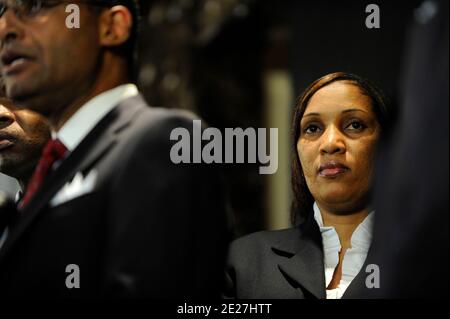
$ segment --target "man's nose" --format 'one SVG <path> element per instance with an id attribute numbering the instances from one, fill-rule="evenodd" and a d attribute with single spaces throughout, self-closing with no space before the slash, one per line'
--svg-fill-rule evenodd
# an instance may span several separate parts
<path id="1" fill-rule="evenodd" d="M 345 139 L 343 135 L 337 127 L 333 126 L 327 128 L 322 136 L 322 140 L 321 144 L 320 149 L 321 154 L 326 154 L 330 155 L 335 154 L 341 154 L 345 153 L 346 149 Z"/>
<path id="2" fill-rule="evenodd" d="M 0 129 L 2 129 L 8 126 L 14 122 L 15 118 L 14 114 L 7 108 L 2 104 L 0 104 Z"/>
<path id="3" fill-rule="evenodd" d="M 13 11 L 8 9 L 0 18 L 0 39 L 1 47 L 11 41 L 15 39 L 20 38 L 23 33 L 23 28 L 19 20 Z"/>

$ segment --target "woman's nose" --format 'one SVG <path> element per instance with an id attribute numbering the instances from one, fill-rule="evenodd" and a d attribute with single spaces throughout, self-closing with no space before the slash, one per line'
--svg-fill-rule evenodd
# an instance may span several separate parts
<path id="1" fill-rule="evenodd" d="M 320 153 L 323 154 L 328 154 L 328 155 L 345 153 L 346 147 L 344 137 L 337 127 L 328 127 L 322 136 L 321 139 Z"/>

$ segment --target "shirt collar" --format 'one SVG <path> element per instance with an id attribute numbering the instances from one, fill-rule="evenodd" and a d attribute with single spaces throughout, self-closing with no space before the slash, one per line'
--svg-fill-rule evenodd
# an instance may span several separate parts
<path id="1" fill-rule="evenodd" d="M 24 190 L 20 189 L 16 192 L 15 199 L 15 203 L 18 204 L 22 198 L 23 196 L 23 191 Z"/>
<path id="2" fill-rule="evenodd" d="M 352 247 L 359 247 L 366 251 L 368 250 L 371 244 L 372 238 L 373 227 L 374 211 L 371 211 L 368 215 L 357 227 L 353 233 L 351 239 L 351 243 Z M 339 239 L 334 227 L 328 227 L 324 226 L 322 216 L 319 208 L 316 202 L 313 204 L 314 217 L 320 229 L 321 234 L 324 248 L 324 250 L 332 249 L 336 249 L 336 246 L 340 250 L 341 247 Z"/>
<path id="3" fill-rule="evenodd" d="M 323 246 L 325 252 L 325 254 L 327 250 L 339 251 L 341 247 L 338 235 L 334 227 L 328 227 L 330 226 L 325 227 L 323 221 L 321 213 L 319 208 L 316 202 L 315 202 L 313 206 L 314 213 L 314 217 L 320 229 L 321 234 L 322 238 Z"/>
<path id="4" fill-rule="evenodd" d="M 351 240 L 352 247 L 361 247 L 364 251 L 368 251 L 370 247 L 372 241 L 373 227 L 374 218 L 375 214 L 372 210 L 365 219 L 358 225 L 353 234 Z"/>
<path id="5" fill-rule="evenodd" d="M 52 132 L 52 137 L 57 138 L 65 145 L 69 152 L 73 151 L 89 133 L 101 120 L 108 113 L 117 105 L 124 100 L 139 94 L 137 87 L 133 84 L 124 84 L 101 94 L 95 97 L 82 106 L 61 128 L 58 132 Z"/>

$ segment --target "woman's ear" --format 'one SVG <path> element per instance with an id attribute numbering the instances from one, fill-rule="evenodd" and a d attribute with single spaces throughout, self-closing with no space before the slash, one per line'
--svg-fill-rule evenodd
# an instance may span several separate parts
<path id="1" fill-rule="evenodd" d="M 118 5 L 105 10 L 101 13 L 100 22 L 100 45 L 107 47 L 119 46 L 127 42 L 130 37 L 133 23 L 132 15 L 128 8 L 122 5 Z"/>

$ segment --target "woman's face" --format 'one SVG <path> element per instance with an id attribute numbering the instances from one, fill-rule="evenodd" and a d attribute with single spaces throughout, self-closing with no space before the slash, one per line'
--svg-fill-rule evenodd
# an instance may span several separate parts
<path id="1" fill-rule="evenodd" d="M 312 96 L 301 120 L 300 137 L 297 143 L 297 150 L 308 188 L 319 206 L 334 212 L 349 213 L 365 208 L 367 204 L 367 196 L 370 188 L 373 166 L 373 160 L 376 143 L 380 130 L 378 122 L 372 109 L 370 97 L 364 95 L 359 87 L 347 81 L 336 81 L 320 89 Z"/>

